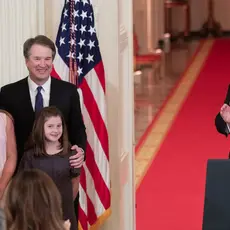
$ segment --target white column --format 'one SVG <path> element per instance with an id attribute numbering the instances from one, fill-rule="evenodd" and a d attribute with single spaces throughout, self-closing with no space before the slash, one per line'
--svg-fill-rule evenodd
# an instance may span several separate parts
<path id="1" fill-rule="evenodd" d="M 140 51 L 140 53 L 146 53 L 153 52 L 157 46 L 158 44 L 159 38 L 160 40 L 163 36 L 164 30 L 164 5 L 162 0 L 133 0 L 134 7 L 133 8 L 133 22 L 135 31 L 137 35 Z"/>
<path id="2" fill-rule="evenodd" d="M 190 14 L 191 20 L 190 18 L 191 24 L 191 31 L 193 31 L 198 32 L 201 28 L 203 24 L 207 18 L 207 13 L 206 9 L 207 9 L 206 3 L 207 5 L 207 0 L 203 1 L 199 0 L 190 0 Z M 185 21 L 184 12 L 182 8 L 180 7 L 176 8 L 173 8 L 172 13 L 172 27 L 174 31 L 180 32 L 184 30 Z M 215 2 L 223 2 L 223 0 L 220 1 L 218 0 Z M 227 1 L 229 0 L 225 0 Z"/>
<path id="3" fill-rule="evenodd" d="M 108 111 L 108 123 L 109 143 L 111 174 L 112 198 L 112 214 L 101 229 L 106 230 L 135 230 L 135 219 L 134 214 L 135 208 L 134 193 L 135 195 L 133 164 L 134 153 L 133 152 L 133 102 L 133 55 L 132 51 L 133 43 L 132 30 L 133 24 L 132 19 L 133 15 L 132 10 L 132 0 L 102 0 L 91 0 L 94 8 L 94 13 L 98 38 L 106 75 L 106 79 Z M 45 0 L 46 14 L 46 34 L 55 41 L 58 24 L 59 26 L 61 12 L 64 0 Z"/>
<path id="4" fill-rule="evenodd" d="M 216 21 L 218 21 L 221 25 L 223 30 L 228 31 L 230 31 L 230 23 L 229 16 L 230 2 L 229 0 L 225 0 L 217 1 L 219 0 L 214 0 L 214 8 L 215 12 L 214 13 Z"/>
<path id="5" fill-rule="evenodd" d="M 98 17 L 99 37 L 102 55 L 105 65 L 105 69 L 107 76 L 108 113 L 108 123 L 110 147 L 111 165 L 112 202 L 112 215 L 102 228 L 104 230 L 135 230 L 135 196 L 134 173 L 134 144 L 133 131 L 134 127 L 133 120 L 133 59 L 133 15 L 132 0 L 113 0 L 109 1 L 105 0 L 98 0 Z"/>

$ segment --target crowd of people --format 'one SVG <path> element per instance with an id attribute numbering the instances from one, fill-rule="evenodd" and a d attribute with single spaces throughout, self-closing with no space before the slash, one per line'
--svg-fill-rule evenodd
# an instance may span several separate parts
<path id="1" fill-rule="evenodd" d="M 39 35 L 34 38 L 30 38 L 24 43 L 23 50 L 25 61 L 29 74 L 26 78 L 2 87 L 0 93 L 0 204 L 2 209 L 0 211 L 0 229 L 13 230 L 62 230 L 67 229 L 76 230 L 78 218 L 78 190 L 81 168 L 85 159 L 86 141 L 87 137 L 85 127 L 82 116 L 79 97 L 76 86 L 70 83 L 56 79 L 51 76 L 52 67 L 56 52 L 54 44 L 47 36 Z"/>

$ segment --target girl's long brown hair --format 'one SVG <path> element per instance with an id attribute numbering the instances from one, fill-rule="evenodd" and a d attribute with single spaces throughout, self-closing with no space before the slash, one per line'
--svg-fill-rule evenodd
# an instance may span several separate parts
<path id="1" fill-rule="evenodd" d="M 34 123 L 31 135 L 27 144 L 26 149 L 27 150 L 31 148 L 35 149 L 34 150 L 34 154 L 37 156 L 43 155 L 47 155 L 45 147 L 45 142 L 44 125 L 47 120 L 51 117 L 60 117 L 62 122 L 63 132 L 63 133 L 59 141 L 60 141 L 60 149 L 63 149 L 62 154 L 67 154 L 70 148 L 70 145 L 68 140 L 68 136 L 66 124 L 63 116 L 60 110 L 53 106 L 49 106 L 51 107 L 47 107 L 43 108 L 37 116 Z"/>
<path id="2" fill-rule="evenodd" d="M 6 196 L 5 210 L 7 230 L 64 230 L 61 203 L 61 197 L 59 192 L 56 186 L 50 177 L 45 173 L 39 170 L 35 169 L 25 170 L 18 173 L 9 186 Z"/>

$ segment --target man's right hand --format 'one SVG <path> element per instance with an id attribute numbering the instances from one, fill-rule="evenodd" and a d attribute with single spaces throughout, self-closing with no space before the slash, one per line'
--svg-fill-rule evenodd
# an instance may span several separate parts
<path id="1" fill-rule="evenodd" d="M 226 123 L 230 124 L 230 106 L 226 104 L 225 104 L 221 107 L 220 112 L 220 114 L 223 119 Z"/>
<path id="2" fill-rule="evenodd" d="M 71 222 L 69 220 L 69 219 L 65 221 L 64 224 L 64 229 L 66 230 L 70 230 L 71 224 Z"/>

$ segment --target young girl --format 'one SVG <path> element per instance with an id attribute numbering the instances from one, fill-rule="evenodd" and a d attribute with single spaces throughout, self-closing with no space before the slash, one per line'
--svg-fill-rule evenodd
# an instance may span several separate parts
<path id="1" fill-rule="evenodd" d="M 69 158 L 71 155 L 70 145 L 69 144 L 66 126 L 62 115 L 60 111 L 55 107 L 46 107 L 39 113 L 37 118 L 35 121 L 32 132 L 31 139 L 29 143 L 29 149 L 25 152 L 20 164 L 19 168 L 20 170 L 25 169 L 37 168 L 45 172 L 52 178 L 60 192 L 62 199 L 62 206 L 63 210 L 64 220 L 70 220 L 71 224 L 71 230 L 76 230 L 77 228 L 76 218 L 74 210 L 74 200 L 77 194 L 78 190 L 79 176 L 79 172 L 71 168 L 69 164 Z"/>

